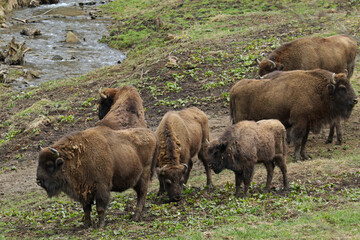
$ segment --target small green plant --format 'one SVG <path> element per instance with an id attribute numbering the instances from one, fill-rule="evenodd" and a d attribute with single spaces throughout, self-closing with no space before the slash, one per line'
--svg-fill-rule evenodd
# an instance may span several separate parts
<path id="1" fill-rule="evenodd" d="M 60 122 L 63 122 L 70 123 L 74 121 L 74 116 L 70 114 L 71 115 L 65 116 L 61 116 L 61 117 L 60 120 L 61 118 Z"/>

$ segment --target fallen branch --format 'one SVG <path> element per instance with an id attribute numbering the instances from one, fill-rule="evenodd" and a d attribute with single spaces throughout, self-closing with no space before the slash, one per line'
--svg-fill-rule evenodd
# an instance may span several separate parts
<path id="1" fill-rule="evenodd" d="M 15 19 L 13 20 L 19 21 L 25 23 L 29 23 L 29 20 L 34 18 L 42 16 L 50 12 L 55 9 L 61 7 L 59 6 L 54 8 L 53 8 L 44 12 L 44 13 L 34 16 L 31 17 L 26 19 L 21 19 L 12 17 L 12 19 Z"/>

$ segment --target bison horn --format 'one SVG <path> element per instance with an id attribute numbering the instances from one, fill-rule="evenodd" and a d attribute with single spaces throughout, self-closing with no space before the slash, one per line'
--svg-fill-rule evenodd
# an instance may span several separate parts
<path id="1" fill-rule="evenodd" d="M 275 69 L 276 67 L 276 63 L 273 61 L 269 59 L 267 60 L 274 66 L 271 68 Z"/>
<path id="2" fill-rule="evenodd" d="M 188 168 L 188 165 L 184 163 L 181 164 L 186 168 L 185 170 L 189 169 Z"/>
<path id="3" fill-rule="evenodd" d="M 256 59 L 257 63 L 260 64 L 262 62 L 258 59 Z"/>
<path id="4" fill-rule="evenodd" d="M 59 153 L 56 149 L 49 147 L 48 149 L 56 155 L 56 157 L 59 157 L 60 154 Z"/>
<path id="5" fill-rule="evenodd" d="M 335 73 L 333 73 L 331 78 L 331 82 L 332 84 L 336 84 L 335 77 Z"/>
<path id="6" fill-rule="evenodd" d="M 100 88 L 99 91 L 100 97 L 104 99 L 108 98 L 107 97 L 102 91 L 102 88 Z"/>
<path id="7" fill-rule="evenodd" d="M 346 76 L 347 78 L 348 76 L 348 70 L 346 68 L 344 72 Z"/>

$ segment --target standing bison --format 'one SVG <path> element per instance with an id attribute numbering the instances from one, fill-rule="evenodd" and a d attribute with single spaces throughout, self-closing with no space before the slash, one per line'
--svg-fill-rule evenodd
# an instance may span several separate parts
<path id="1" fill-rule="evenodd" d="M 286 137 L 286 130 L 279 120 L 263 120 L 258 122 L 250 121 L 242 121 L 226 128 L 225 132 L 221 135 L 219 139 L 212 141 L 208 149 L 209 164 L 215 173 L 219 173 L 224 169 L 229 169 L 235 172 L 236 192 L 236 196 L 240 197 L 240 185 L 244 181 L 244 195 L 247 196 L 248 191 L 252 178 L 255 164 L 262 163 L 265 165 L 267 172 L 267 178 L 265 191 L 269 192 L 270 190 L 275 165 L 279 167 L 283 175 L 283 181 L 284 189 L 288 189 L 286 158 L 287 154 Z"/>
<path id="2" fill-rule="evenodd" d="M 86 227 L 91 226 L 91 219 L 90 214 L 92 205 L 95 200 L 100 227 L 104 227 L 105 212 L 110 199 L 110 191 L 121 192 L 133 187 L 137 194 L 137 202 L 134 220 L 139 220 L 144 207 L 148 186 L 156 166 L 157 150 L 157 138 L 155 134 L 149 130 L 144 128 L 135 128 L 116 131 L 104 126 L 99 126 L 66 136 L 62 138 L 51 146 L 42 150 L 39 155 L 39 159 L 37 171 L 37 183 L 46 190 L 49 197 L 53 197 L 61 192 L 65 193 L 72 198 L 82 204 L 85 215 L 84 222 Z"/>
<path id="3" fill-rule="evenodd" d="M 337 73 L 342 73 L 347 72 L 349 78 L 353 75 L 357 44 L 355 39 L 347 35 L 335 35 L 326 38 L 316 37 L 300 38 L 284 44 L 273 51 L 267 59 L 262 60 L 259 64 L 259 75 L 262 76 L 276 70 L 286 71 L 293 70 L 310 70 L 319 68 L 322 69 Z"/>
<path id="4" fill-rule="evenodd" d="M 268 59 L 262 60 L 259 64 L 259 75 L 265 78 L 275 78 L 280 72 L 278 70 L 286 71 L 293 70 L 310 70 L 319 68 L 331 71 L 337 73 L 347 73 L 349 80 L 353 73 L 357 46 L 356 40 L 349 36 L 345 35 L 337 35 L 325 38 L 317 37 L 301 38 L 285 44 L 276 49 L 270 55 Z M 340 119 L 333 122 L 330 127 L 330 131 L 326 143 L 331 143 L 333 140 L 334 130 L 336 127 L 337 139 L 336 144 L 340 145 L 342 142 L 342 135 Z"/>
<path id="5" fill-rule="evenodd" d="M 320 69 L 304 71 L 301 70 L 290 71 L 285 74 L 280 74 L 277 78 L 264 80 L 246 79 L 241 80 L 234 85 L 230 91 L 230 106 L 231 116 L 233 123 L 245 120 L 278 119 L 283 123 L 286 128 L 291 128 L 290 135 L 295 147 L 295 159 L 309 159 L 305 147 L 309 132 L 318 133 L 323 125 L 332 123 L 339 118 L 344 119 L 349 118 L 354 106 L 358 101 L 354 91 L 349 80 L 344 73 L 334 74 L 328 71 Z"/>
<path id="6" fill-rule="evenodd" d="M 98 121 L 96 125 L 101 126 L 107 126 L 115 130 L 123 129 L 133 127 L 141 127 L 146 128 L 147 126 L 145 120 L 142 102 L 142 100 L 138 92 L 135 87 L 125 85 L 119 89 L 111 88 L 104 89 L 99 91 L 100 95 L 99 110 L 98 114 L 100 121 Z"/>
<path id="7" fill-rule="evenodd" d="M 171 201 L 179 201 L 182 195 L 183 185 L 187 183 L 188 178 L 193 165 L 192 158 L 197 155 L 204 165 L 207 177 L 207 185 L 212 187 L 211 174 L 208 166 L 207 151 L 209 136 L 208 119 L 204 112 L 195 107 L 192 107 L 178 112 L 172 111 L 165 114 L 156 131 L 156 134 L 160 142 L 159 149 L 159 156 L 157 161 L 159 182 L 160 183 L 159 194 L 161 194 L 166 191 Z"/>

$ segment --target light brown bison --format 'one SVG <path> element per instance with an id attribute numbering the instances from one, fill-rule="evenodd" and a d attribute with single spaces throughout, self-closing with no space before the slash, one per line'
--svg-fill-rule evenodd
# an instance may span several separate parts
<path id="1" fill-rule="evenodd" d="M 99 226 L 104 227 L 105 212 L 110 199 L 110 191 L 121 192 L 133 187 L 137 194 L 137 202 L 134 220 L 139 220 L 144 207 L 148 186 L 156 165 L 158 143 L 156 135 L 150 130 L 143 128 L 135 128 L 116 131 L 104 126 L 99 126 L 66 136 L 62 138 L 50 147 L 42 149 L 39 155 L 39 159 L 37 171 L 37 183 L 46 190 L 49 197 L 53 197 L 61 192 L 65 193 L 72 198 L 82 204 L 85 215 L 84 222 L 86 227 L 91 226 L 91 219 L 90 214 L 92 205 L 95 200 L 99 221 Z"/>
<path id="2" fill-rule="evenodd" d="M 347 35 L 335 35 L 328 37 L 310 37 L 297 39 L 284 44 L 273 51 L 267 59 L 262 60 L 259 64 L 259 75 L 262 76 L 276 70 L 286 71 L 293 70 L 310 70 L 319 68 L 322 69 L 337 73 L 343 73 L 347 72 L 349 78 L 352 76 L 354 68 L 357 44 L 356 40 Z"/>
<path id="3" fill-rule="evenodd" d="M 241 80 L 234 85 L 230 91 L 230 106 L 231 116 L 233 123 L 245 120 L 278 119 L 283 123 L 286 128 L 291 128 L 290 135 L 295 147 L 295 159 L 300 159 L 300 155 L 304 160 L 309 158 L 306 152 L 305 147 L 309 131 L 318 133 L 324 124 L 330 124 L 335 120 L 340 118 L 345 119 L 349 118 L 354 106 L 358 101 L 353 88 L 349 80 L 345 74 L 334 74 L 326 70 L 316 69 L 318 70 L 301 71 L 303 70 L 290 71 L 285 74 L 281 74 L 277 78 L 264 80 L 246 79 Z"/>
<path id="4" fill-rule="evenodd" d="M 133 127 L 147 127 L 145 120 L 142 102 L 142 100 L 138 92 L 135 87 L 126 85 L 119 89 L 111 88 L 104 89 L 99 91 L 100 95 L 99 108 L 98 114 L 100 121 L 97 122 L 96 126 L 107 126 L 115 130 L 123 129 Z"/>
<path id="5" fill-rule="evenodd" d="M 211 174 L 208 166 L 207 151 L 209 136 L 208 119 L 204 112 L 195 107 L 193 107 L 177 112 L 173 111 L 167 112 L 164 116 L 157 129 L 156 134 L 160 142 L 159 149 L 159 155 L 157 164 L 158 168 L 158 174 L 160 186 L 159 191 L 159 195 L 166 191 L 171 201 L 179 201 L 182 195 L 183 185 L 187 183 L 188 178 L 193 165 L 192 158 L 197 155 L 204 165 L 207 177 L 207 185 L 212 187 Z"/>
<path id="6" fill-rule="evenodd" d="M 209 164 L 216 174 L 225 169 L 229 169 L 235 172 L 236 192 L 236 196 L 240 197 L 240 185 L 244 181 L 244 195 L 247 196 L 248 191 L 252 178 L 255 164 L 262 163 L 265 165 L 267 172 L 267 178 L 265 191 L 269 193 L 270 189 L 275 165 L 281 169 L 283 176 L 283 181 L 284 189 L 288 189 L 286 158 L 287 154 L 286 137 L 286 130 L 279 120 L 263 120 L 258 122 L 250 121 L 242 121 L 226 128 L 225 132 L 216 140 L 212 141 L 208 149 Z"/>

